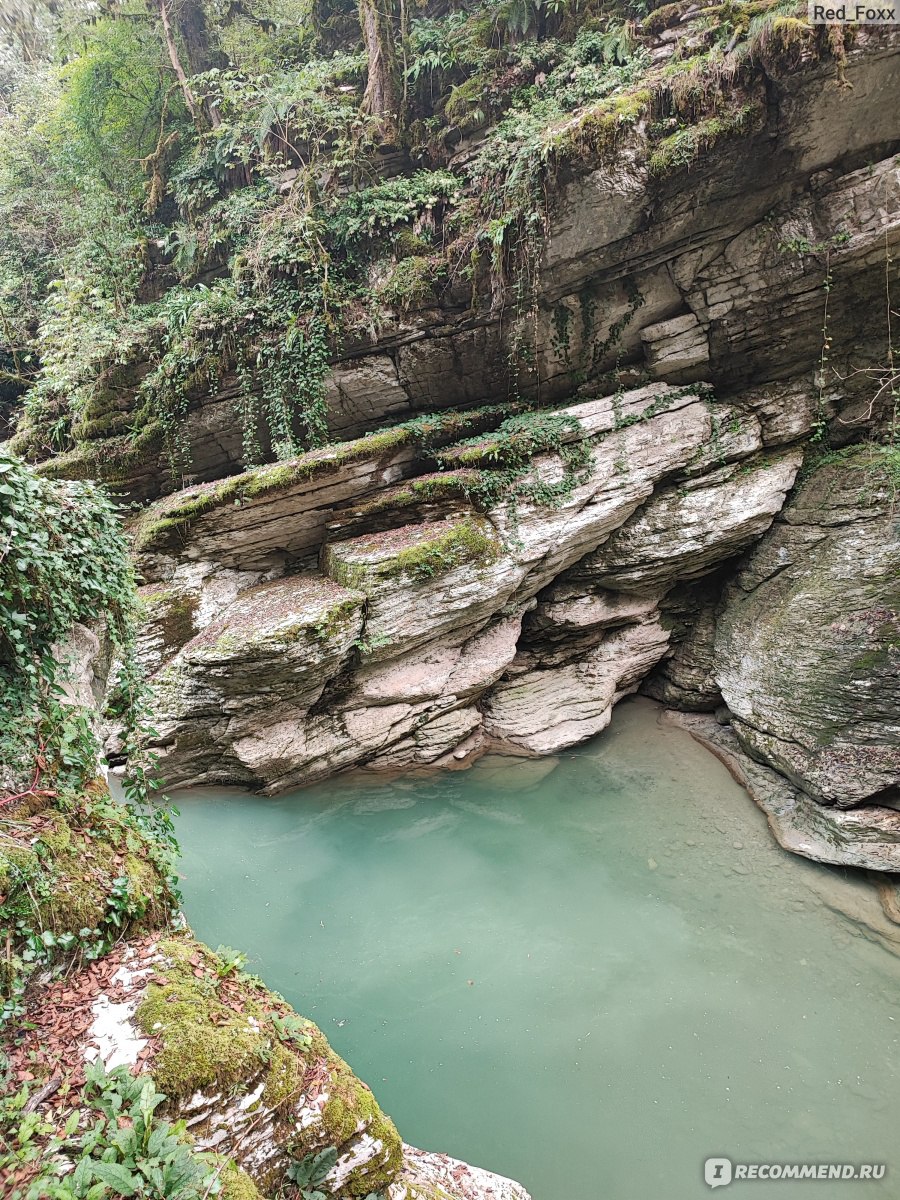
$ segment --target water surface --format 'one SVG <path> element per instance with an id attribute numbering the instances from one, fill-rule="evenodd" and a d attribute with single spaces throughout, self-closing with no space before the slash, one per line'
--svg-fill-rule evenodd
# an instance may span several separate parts
<path id="1" fill-rule="evenodd" d="M 200 938 L 250 950 L 250 967 L 316 1023 L 373 1089 L 406 1138 L 522 1180 L 537 1200 L 689 1200 L 711 1194 L 701 1179 L 703 1159 L 720 1153 L 738 1161 L 888 1161 L 882 1183 L 735 1183 L 723 1194 L 759 1200 L 803 1194 L 822 1200 L 900 1196 L 895 1107 L 900 1066 L 899 959 L 820 897 L 865 901 L 860 884 L 786 854 L 773 844 L 760 813 L 717 761 L 682 731 L 661 727 L 649 701 L 621 704 L 607 733 L 548 764 L 485 759 L 471 771 L 391 780 L 355 775 L 271 800 L 222 790 L 180 794 L 186 913 Z"/>

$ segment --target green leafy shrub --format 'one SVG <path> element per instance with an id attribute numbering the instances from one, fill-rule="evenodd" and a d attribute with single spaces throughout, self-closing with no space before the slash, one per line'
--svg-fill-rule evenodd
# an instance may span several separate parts
<path id="1" fill-rule="evenodd" d="M 87 1107 L 72 1111 L 61 1132 L 26 1107 L 28 1096 L 26 1089 L 0 1102 L 0 1170 L 35 1161 L 45 1163 L 21 1196 L 21 1200 L 101 1200 L 141 1197 L 151 1200 L 203 1200 L 223 1193 L 223 1164 L 213 1156 L 197 1154 L 185 1136 L 185 1122 L 170 1123 L 156 1115 L 165 1098 L 148 1075 L 134 1077 L 122 1066 L 107 1073 L 101 1062 L 88 1066 L 82 1097 Z"/>

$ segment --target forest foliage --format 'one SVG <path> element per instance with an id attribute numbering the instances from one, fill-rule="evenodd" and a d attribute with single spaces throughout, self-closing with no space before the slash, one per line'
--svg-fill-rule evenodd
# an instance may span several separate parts
<path id="1" fill-rule="evenodd" d="M 665 143 L 705 119 L 726 130 L 742 67 L 766 48 L 790 54 L 811 43 L 812 31 L 798 32 L 793 0 L 731 0 L 707 10 L 666 69 L 654 66 L 647 45 L 685 7 L 640 0 L 416 0 L 283 0 L 10 0 L 0 17 L 0 407 L 18 451 L 34 461 L 91 443 L 108 459 L 163 446 L 184 470 L 183 417 L 195 400 L 229 378 L 237 389 L 248 464 L 291 455 L 328 439 L 325 383 L 329 362 L 349 340 L 375 336 L 382 325 L 414 309 L 469 295 L 472 303 L 512 304 L 523 324 L 535 302 L 535 274 L 556 174 L 579 155 L 601 161 L 640 125 L 662 163 L 683 166 L 704 141 L 683 136 L 672 154 Z"/>

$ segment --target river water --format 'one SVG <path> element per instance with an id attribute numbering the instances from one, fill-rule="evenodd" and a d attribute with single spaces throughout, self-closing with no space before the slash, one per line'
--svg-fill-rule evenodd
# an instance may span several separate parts
<path id="1" fill-rule="evenodd" d="M 717 760 L 680 730 L 658 724 L 655 705 L 637 700 L 620 705 L 607 732 L 550 762 L 484 759 L 469 771 L 388 780 L 357 774 L 273 799 L 216 789 L 179 794 L 186 913 L 200 938 L 250 950 L 249 966 L 320 1027 L 371 1088 L 407 1140 L 520 1179 L 538 1200 L 689 1200 L 711 1194 L 703 1181 L 703 1160 L 721 1154 L 737 1162 L 887 1162 L 882 1182 L 734 1182 L 724 1194 L 755 1200 L 900 1197 L 896 1102 L 900 1077 L 900 958 L 838 909 L 872 903 L 862 882 L 791 856 L 773 844 L 762 816 Z"/>

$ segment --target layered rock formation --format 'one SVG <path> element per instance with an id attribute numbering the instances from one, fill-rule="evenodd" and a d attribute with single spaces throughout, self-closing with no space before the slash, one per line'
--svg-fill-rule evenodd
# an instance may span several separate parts
<path id="1" fill-rule="evenodd" d="M 895 150 L 899 139 L 893 102 L 898 34 L 888 26 L 860 27 L 842 65 L 806 51 L 758 62 L 747 92 L 722 103 L 752 110 L 753 117 L 687 168 L 652 161 L 645 117 L 623 131 L 615 156 L 582 154 L 556 178 L 535 280 L 527 357 L 518 352 L 512 297 L 481 274 L 473 287 L 460 277 L 434 298 L 388 321 L 376 336 L 358 333 L 347 340 L 327 379 L 329 434 L 337 441 L 419 413 L 474 406 L 516 394 L 555 404 L 581 389 L 605 389 L 609 370 L 628 365 L 670 383 L 709 379 L 721 394 L 779 381 L 803 380 L 786 406 L 770 398 L 770 422 L 800 431 L 816 407 L 842 407 L 845 434 L 870 420 L 868 380 L 858 371 L 883 359 L 883 289 L 885 258 L 900 236 Z M 179 436 L 188 448 L 188 473 L 197 480 L 216 479 L 240 469 L 243 455 L 239 382 L 230 375 L 216 391 L 194 394 Z M 158 440 L 118 456 L 100 435 L 77 451 L 47 462 L 53 474 L 96 475 L 146 500 L 180 485 Z M 807 384 L 820 360 L 825 275 L 829 275 L 830 365 L 819 404 Z M 114 390 L 118 423 L 149 368 L 146 362 L 118 367 Z M 658 38 L 652 51 L 655 67 L 672 57 L 697 13 L 688 9 L 680 27 Z M 580 137 L 579 113 L 553 137 Z M 459 151 L 460 165 L 478 148 L 470 143 Z"/>
<path id="2" fill-rule="evenodd" d="M 900 802 L 900 541 L 890 455 L 862 450 L 833 465 L 820 468 L 787 507 L 768 537 L 740 568 L 727 591 L 715 638 L 716 677 L 742 744 L 820 802 L 849 808 L 866 801 Z"/>
<path id="3" fill-rule="evenodd" d="M 893 871 L 900 866 L 900 822 L 892 809 L 900 768 L 897 750 L 897 548 L 894 512 L 895 452 L 888 446 L 861 447 L 828 456 L 784 506 L 804 455 L 789 439 L 797 424 L 766 425 L 772 395 L 760 389 L 719 403 L 705 387 L 657 385 L 560 409 L 559 447 L 535 454 L 510 480 L 508 424 L 438 449 L 378 437 L 353 444 L 350 468 L 342 446 L 161 501 L 142 516 L 136 535 L 149 584 L 146 659 L 154 664 L 157 742 L 169 785 L 234 782 L 273 792 L 351 767 L 394 768 L 465 764 L 488 746 L 520 754 L 549 754 L 604 729 L 616 701 L 639 687 L 677 707 L 705 711 L 728 705 L 740 746 L 791 780 L 794 800 L 778 814 L 795 829 L 784 844 L 812 857 Z M 822 805 L 849 808 L 865 802 L 865 810 L 845 819 Z M 573 448 L 589 451 L 571 466 Z"/>
<path id="4" fill-rule="evenodd" d="M 875 841 L 889 846 L 897 788 L 894 559 L 885 547 L 894 485 L 857 480 L 896 478 L 890 369 L 884 350 L 885 311 L 900 231 L 900 182 L 893 154 L 899 137 L 888 96 L 898 46 L 895 32 L 862 29 L 835 80 L 834 66 L 803 52 L 790 66 L 766 63 L 747 102 L 756 115 L 685 170 L 649 158 L 646 126 L 630 126 L 612 155 L 583 155 L 559 175 L 537 271 L 530 354 L 509 374 L 510 325 L 478 280 L 473 304 L 453 292 L 382 331 L 377 341 L 350 345 L 333 371 L 332 431 L 345 436 L 423 408 L 431 414 L 249 472 L 208 424 L 235 434 L 227 391 L 198 399 L 187 420 L 202 483 L 155 501 L 136 522 L 135 543 L 147 588 L 146 661 L 154 672 L 157 742 L 170 786 L 228 781 L 271 792 L 354 766 L 385 768 L 464 764 L 488 745 L 531 756 L 551 752 L 602 730 L 617 699 L 640 687 L 675 706 L 702 711 L 729 708 L 741 747 L 783 774 L 818 809 L 879 805 Z M 779 518 L 804 458 L 810 473 L 823 448 L 872 438 L 873 475 L 851 456 L 818 470 Z M 164 470 L 127 481 L 136 495 L 169 489 Z M 654 55 L 662 63 L 673 47 L 665 33 Z"/>
<path id="5" fill-rule="evenodd" d="M 894 871 L 900 869 L 900 628 L 900 531 L 896 517 L 896 450 L 861 448 L 838 455 L 815 471 L 784 509 L 768 534 L 737 570 L 716 610 L 708 608 L 649 689 L 684 708 L 708 709 L 723 701 L 729 707 L 732 730 L 726 738 L 704 725 L 691 727 L 731 755 L 740 747 L 757 762 L 739 768 L 784 846 L 820 860 Z"/>
<path id="6" fill-rule="evenodd" d="M 351 468 L 360 491 L 351 504 L 339 446 L 311 493 L 303 460 L 225 481 L 217 492 L 201 488 L 147 510 L 138 532 L 146 572 L 168 577 L 149 593 L 153 608 L 190 609 L 200 629 L 155 674 L 158 742 L 168 783 L 237 782 L 271 790 L 311 780 L 351 765 L 406 766 L 458 759 L 496 742 L 522 752 L 543 754 L 603 729 L 616 699 L 634 689 L 665 652 L 670 638 L 658 606 L 671 587 L 731 558 L 769 527 L 801 463 L 796 448 L 767 447 L 752 405 L 717 404 L 704 389 L 658 385 L 565 407 L 559 449 L 536 454 L 505 498 L 493 499 L 509 447 L 504 429 L 436 451 L 382 450 L 374 438 L 371 461 L 358 457 Z M 204 625 L 214 608 L 207 599 L 240 579 L 251 586 Z M 447 469 L 390 489 L 383 486 L 427 463 L 435 453 Z M 575 446 L 585 454 L 579 467 L 565 465 Z M 322 537 L 316 559 L 308 553 L 314 536 Z M 330 493 L 333 521 L 323 527 Z M 148 656 L 159 641 L 156 620 Z"/>

